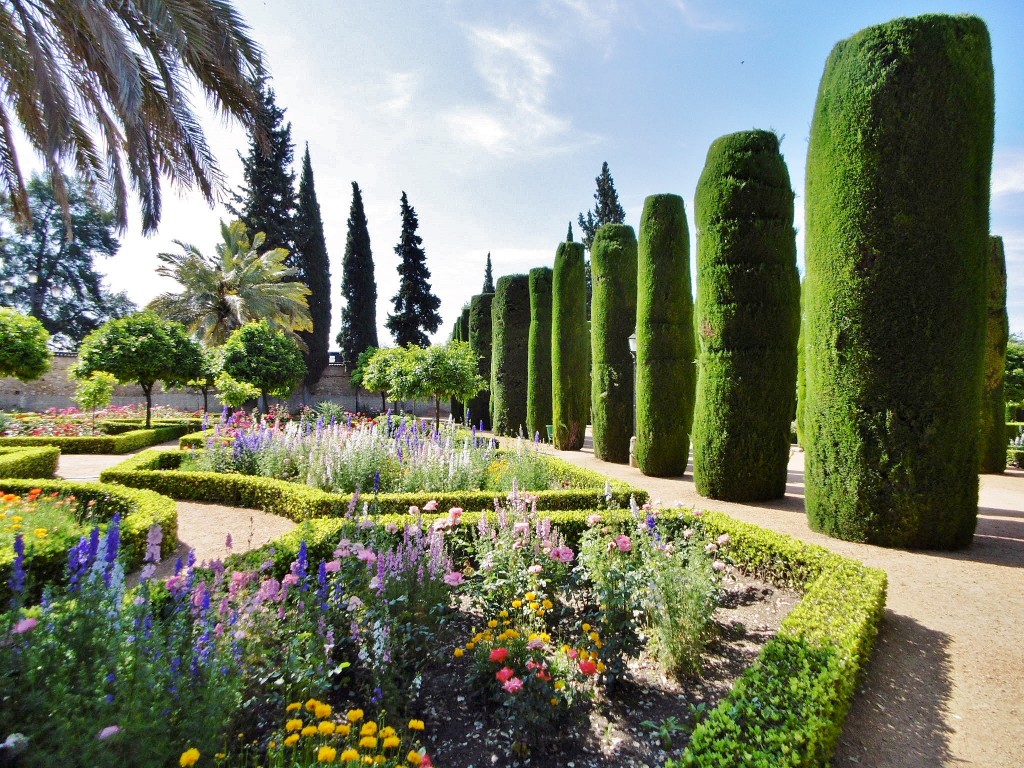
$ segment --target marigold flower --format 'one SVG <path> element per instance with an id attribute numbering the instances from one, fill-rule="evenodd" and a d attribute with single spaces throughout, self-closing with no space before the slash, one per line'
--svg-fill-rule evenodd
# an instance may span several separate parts
<path id="1" fill-rule="evenodd" d="M 336 729 L 335 723 L 328 721 L 324 721 L 318 724 L 317 730 L 320 734 L 325 735 L 330 735 L 334 733 Z"/>
<path id="2" fill-rule="evenodd" d="M 289 712 L 301 710 L 302 706 L 301 702 L 293 702 L 288 704 L 286 708 L 286 712 Z"/>
<path id="3" fill-rule="evenodd" d="M 464 654 L 464 649 L 460 647 L 461 648 L 456 648 L 454 651 L 454 656 L 457 658 L 461 658 Z"/>
<path id="4" fill-rule="evenodd" d="M 305 709 L 310 712 L 315 711 L 316 706 L 321 703 L 317 700 L 311 698 L 305 702 Z"/>
<path id="5" fill-rule="evenodd" d="M 351 731 L 351 726 L 346 723 L 341 724 L 337 724 L 335 728 L 335 734 L 342 736 L 348 736 Z"/>
<path id="6" fill-rule="evenodd" d="M 373 721 L 368 721 L 360 728 L 360 736 L 374 736 L 377 734 L 378 728 L 377 724 Z"/>
<path id="7" fill-rule="evenodd" d="M 198 760 L 200 756 L 199 750 L 193 747 L 183 752 L 179 759 L 179 765 L 183 768 L 187 768 L 194 765 Z"/>
<path id="8" fill-rule="evenodd" d="M 297 733 L 293 733 L 284 739 L 284 745 L 290 747 L 294 746 L 298 742 L 300 737 Z"/>
<path id="9" fill-rule="evenodd" d="M 318 703 L 315 708 L 315 716 L 319 719 L 325 719 L 331 716 L 333 709 L 329 704 Z"/>
<path id="10" fill-rule="evenodd" d="M 373 736 L 365 736 L 360 739 L 359 744 L 360 747 L 366 749 L 376 749 L 378 744 L 377 738 Z"/>
<path id="11" fill-rule="evenodd" d="M 378 735 L 381 738 L 387 738 L 393 736 L 397 734 L 396 730 L 392 727 L 388 726 L 382 729 L 381 729 Z"/>
<path id="12" fill-rule="evenodd" d="M 395 749 L 399 747 L 401 742 L 400 738 L 396 736 L 389 736 L 384 738 L 382 744 L 382 749 Z"/>
<path id="13" fill-rule="evenodd" d="M 318 731 L 317 727 L 313 725 L 305 726 L 301 731 L 302 736 L 310 736 L 317 735 Z"/>
<path id="14" fill-rule="evenodd" d="M 287 722 L 285 727 L 287 732 L 297 731 L 301 730 L 304 724 L 301 719 L 292 719 Z"/>
<path id="15" fill-rule="evenodd" d="M 493 620 L 488 621 L 488 627 L 491 628 L 495 628 L 498 626 L 498 622 L 499 621 L 491 619 Z"/>
<path id="16" fill-rule="evenodd" d="M 584 632 L 590 632 L 592 626 L 588 623 L 582 623 L 582 628 Z"/>
<path id="17" fill-rule="evenodd" d="M 532 601 L 536 599 L 536 593 L 531 591 L 532 592 L 527 592 L 524 596 L 525 600 Z"/>
<path id="18" fill-rule="evenodd" d="M 337 753 L 335 748 L 326 745 L 320 747 L 317 756 L 317 761 L 323 763 L 330 763 L 334 762 Z"/>
<path id="19" fill-rule="evenodd" d="M 558 699 L 555 697 L 551 697 L 550 702 L 551 706 L 557 706 L 558 704 Z"/>
<path id="20" fill-rule="evenodd" d="M 346 720 L 347 719 L 349 723 L 356 723 L 364 717 L 364 712 L 360 709 L 352 709 L 347 712 Z"/>
<path id="21" fill-rule="evenodd" d="M 475 647 L 475 642 L 468 642 L 466 645 L 466 649 L 469 650 L 473 650 Z"/>
<path id="22" fill-rule="evenodd" d="M 415 751 L 410 751 L 406 757 L 407 762 L 414 766 L 418 766 L 422 764 L 423 759 L 419 752 Z"/>
<path id="23" fill-rule="evenodd" d="M 511 604 L 513 608 L 517 609 L 522 607 L 523 603 L 522 600 L 513 600 Z"/>
<path id="24" fill-rule="evenodd" d="M 423 731 L 425 727 L 423 720 L 413 719 L 409 721 L 408 728 L 411 730 L 419 731 Z"/>
<path id="25" fill-rule="evenodd" d="M 339 759 L 342 762 L 355 762 L 359 760 L 359 753 L 354 749 L 349 748 L 343 751 Z"/>
<path id="26" fill-rule="evenodd" d="M 554 605 L 551 600 L 547 599 L 543 599 L 542 605 L 545 609 L 549 610 L 553 609 Z"/>

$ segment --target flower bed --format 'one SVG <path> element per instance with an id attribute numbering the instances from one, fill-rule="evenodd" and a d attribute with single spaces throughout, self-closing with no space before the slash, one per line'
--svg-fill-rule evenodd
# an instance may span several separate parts
<path id="1" fill-rule="evenodd" d="M 377 514 L 399 514 L 407 512 L 410 506 L 421 506 L 432 499 L 442 508 L 458 507 L 477 511 L 492 507 L 496 493 L 486 491 L 455 491 L 444 493 L 423 491 L 394 494 L 332 494 L 292 482 L 269 478 L 211 472 L 185 472 L 176 470 L 188 452 L 151 450 L 142 453 L 102 472 L 101 480 L 133 487 L 147 488 L 177 499 L 210 502 L 258 509 L 299 521 L 325 517 L 340 517 L 371 498 Z M 554 477 L 571 487 L 565 490 L 538 491 L 539 503 L 544 510 L 577 509 L 613 505 L 627 505 L 631 496 L 643 504 L 647 499 L 647 493 L 626 483 L 608 479 L 601 475 L 552 457 L 543 457 Z"/>
<path id="2" fill-rule="evenodd" d="M 0 478 L 49 478 L 53 476 L 56 470 L 60 453 L 60 448 L 49 446 L 39 447 L 0 447 Z"/>

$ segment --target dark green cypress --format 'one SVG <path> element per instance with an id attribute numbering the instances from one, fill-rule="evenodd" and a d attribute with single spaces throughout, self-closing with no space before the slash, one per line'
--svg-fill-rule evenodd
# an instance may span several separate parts
<path id="1" fill-rule="evenodd" d="M 696 379 L 693 305 L 690 272 L 689 228 L 683 199 L 675 194 L 661 194 L 646 197 L 639 230 L 637 293 L 637 427 L 635 455 L 637 466 L 646 475 L 663 477 L 683 475 L 687 468 Z"/>
<path id="2" fill-rule="evenodd" d="M 806 305 L 807 384 L 806 507 L 811 527 L 841 538 L 899 547 L 956 548 L 971 544 L 978 511 L 979 415 L 983 379 L 990 184 L 994 123 L 994 82 L 989 35 L 982 19 L 970 16 L 925 15 L 868 28 L 835 46 L 826 63 L 811 128 L 806 177 Z"/>
<path id="3" fill-rule="evenodd" d="M 492 306 L 494 294 L 487 293 L 474 296 L 470 303 L 468 327 L 470 345 L 479 360 L 478 372 L 486 382 L 490 382 L 492 347 Z M 480 391 L 467 405 L 467 421 L 472 426 L 480 426 L 484 429 L 490 429 L 492 424 L 490 403 L 491 395 L 489 388 Z"/>
<path id="4" fill-rule="evenodd" d="M 1009 335 L 1008 319 L 1006 306 L 1007 282 L 1004 245 L 1001 237 L 993 236 L 990 240 L 987 280 L 988 290 L 985 365 L 980 424 L 980 472 L 999 474 L 1004 471 L 1006 464 L 1006 450 L 1008 442 L 1005 423 L 1004 383 L 1006 362 L 1006 351 Z"/>
<path id="5" fill-rule="evenodd" d="M 527 435 L 528 354 L 530 326 L 530 300 L 529 277 L 522 274 L 502 276 L 498 279 L 492 305 L 492 334 L 491 405 L 495 434 L 512 436 Z"/>
<path id="6" fill-rule="evenodd" d="M 374 265 L 366 219 L 360 188 L 357 183 L 352 181 L 352 199 L 347 226 L 347 236 L 342 268 L 342 296 L 341 329 L 337 337 L 342 359 L 349 371 L 355 369 L 360 354 L 367 349 L 379 347 L 376 318 L 377 291 L 374 273 Z"/>
<path id="7" fill-rule="evenodd" d="M 491 255 L 489 251 L 486 258 L 485 274 L 482 291 L 482 293 L 494 293 L 495 291 L 493 276 Z"/>
<path id="8" fill-rule="evenodd" d="M 468 326 L 469 316 L 469 304 L 466 304 L 462 309 L 460 316 L 456 319 L 451 336 L 451 340 L 469 342 Z M 463 421 L 465 417 L 465 403 L 453 398 L 450 402 L 450 409 L 453 420 L 458 423 Z"/>
<path id="9" fill-rule="evenodd" d="M 630 439 L 633 434 L 634 382 L 633 360 L 628 341 L 636 328 L 637 292 L 637 242 L 632 226 L 613 222 L 602 226 L 595 233 L 591 249 L 593 284 L 591 331 L 591 417 L 595 457 L 604 461 L 628 463 Z"/>
<path id="10" fill-rule="evenodd" d="M 402 229 L 399 242 L 394 249 L 400 260 L 398 271 L 400 278 L 398 291 L 391 299 L 395 312 L 389 315 L 385 324 L 391 333 L 397 346 L 414 345 L 424 347 L 429 345 L 427 334 L 436 332 L 441 320 L 438 310 L 440 306 L 440 299 L 433 294 L 429 280 L 430 272 L 426 265 L 426 256 L 422 246 L 422 238 L 417 234 L 418 220 L 415 210 L 408 202 L 407 195 L 403 190 L 401 198 Z"/>
<path id="11" fill-rule="evenodd" d="M 542 440 L 547 440 L 547 425 L 552 423 L 552 378 L 551 355 L 552 325 L 552 269 L 548 267 L 538 267 L 529 271 L 530 317 L 528 361 L 527 408 L 528 437 L 535 438 L 539 434 Z"/>
<path id="12" fill-rule="evenodd" d="M 586 316 L 586 287 L 584 269 L 584 247 L 582 243 L 560 243 L 556 252 L 552 281 L 552 421 L 554 428 L 554 446 L 560 450 L 579 450 L 584 444 L 588 405 L 590 398 L 589 369 L 589 338 Z"/>
<path id="13" fill-rule="evenodd" d="M 797 442 L 802 448 L 805 444 L 804 413 L 806 409 L 806 372 L 805 368 L 806 360 L 806 344 L 805 340 L 803 304 L 804 290 L 804 281 L 801 281 L 801 316 L 798 340 L 798 360 L 797 379 L 796 412 L 795 420 L 796 422 Z"/>
<path id="14" fill-rule="evenodd" d="M 310 388 L 316 385 L 327 365 L 331 323 L 330 268 L 320 208 L 317 200 L 308 144 L 304 154 L 299 186 L 298 206 L 296 214 L 296 259 L 302 263 L 305 282 L 311 293 L 308 299 L 310 314 L 313 324 L 313 331 L 299 334 L 308 348 L 304 354 L 308 370 L 305 382 Z"/>
<path id="15" fill-rule="evenodd" d="M 785 492 L 792 420 L 795 403 L 799 322 L 799 280 L 793 224 L 794 196 L 776 134 L 755 129 L 723 136 L 712 143 L 695 194 L 695 216 L 697 231 L 697 298 L 695 310 L 698 349 L 698 377 L 693 429 L 694 478 L 697 491 L 706 497 L 735 501 L 757 501 L 781 497 Z"/>

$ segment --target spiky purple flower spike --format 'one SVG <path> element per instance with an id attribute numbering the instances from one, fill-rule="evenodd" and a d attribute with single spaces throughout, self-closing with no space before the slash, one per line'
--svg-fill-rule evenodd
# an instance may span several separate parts
<path id="1" fill-rule="evenodd" d="M 14 596 L 15 606 L 18 602 L 18 598 L 24 590 L 26 575 L 24 567 L 25 553 L 25 545 L 23 536 L 20 533 L 15 535 L 14 544 L 15 557 L 12 569 L 12 574 L 10 580 L 10 589 Z"/>

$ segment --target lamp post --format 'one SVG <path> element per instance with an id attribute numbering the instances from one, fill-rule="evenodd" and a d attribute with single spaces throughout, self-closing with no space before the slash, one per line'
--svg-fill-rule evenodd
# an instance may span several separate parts
<path id="1" fill-rule="evenodd" d="M 632 467 L 637 467 L 636 455 L 637 427 L 637 335 L 635 330 L 628 338 L 628 344 L 632 359 L 633 367 L 633 434 L 630 439 L 629 450 L 629 465 Z"/>

